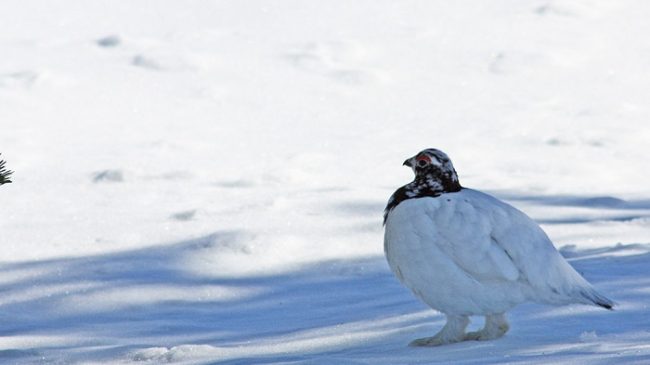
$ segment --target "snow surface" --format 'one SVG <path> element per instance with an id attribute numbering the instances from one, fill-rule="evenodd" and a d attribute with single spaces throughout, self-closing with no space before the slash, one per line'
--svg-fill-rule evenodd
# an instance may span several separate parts
<path id="1" fill-rule="evenodd" d="M 8 0 L 0 2 L 0 150 L 15 183 L 0 187 L 0 364 L 407 364 L 411 363 L 512 364 L 650 364 L 650 123 L 650 3 L 642 0 L 598 1 L 499 0 L 495 1 L 212 1 Z M 445 320 L 420 302 L 391 275 L 382 254 L 382 209 L 390 194 L 413 177 L 400 162 L 427 146 L 442 149 L 452 157 L 463 185 L 494 193 L 536 218 L 577 270 L 620 305 L 614 313 L 584 306 L 558 307 L 523 305 L 510 312 L 512 330 L 501 340 L 422 349 L 405 347 L 411 339 L 433 335 Z"/>

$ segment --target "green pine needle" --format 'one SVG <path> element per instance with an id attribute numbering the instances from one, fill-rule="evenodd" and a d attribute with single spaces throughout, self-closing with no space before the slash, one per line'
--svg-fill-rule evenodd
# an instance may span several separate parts
<path id="1" fill-rule="evenodd" d="M 12 182 L 10 178 L 13 173 L 13 171 L 5 169 L 5 162 L 4 160 L 0 160 L 0 185 L 7 183 L 11 183 Z"/>

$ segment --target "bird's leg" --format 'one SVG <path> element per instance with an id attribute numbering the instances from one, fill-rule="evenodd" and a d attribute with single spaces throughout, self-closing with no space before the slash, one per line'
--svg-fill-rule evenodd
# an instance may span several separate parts
<path id="1" fill-rule="evenodd" d="M 465 330 L 469 322 L 468 316 L 458 315 L 447 315 L 447 321 L 445 325 L 437 334 L 432 337 L 417 339 L 411 342 L 408 346 L 437 346 L 452 343 L 463 341 L 465 338 Z"/>
<path id="2" fill-rule="evenodd" d="M 501 313 L 501 314 L 486 315 L 484 328 L 478 331 L 466 333 L 465 340 L 476 340 L 480 341 L 496 339 L 501 337 L 509 330 L 509 326 L 505 317 L 505 314 Z"/>

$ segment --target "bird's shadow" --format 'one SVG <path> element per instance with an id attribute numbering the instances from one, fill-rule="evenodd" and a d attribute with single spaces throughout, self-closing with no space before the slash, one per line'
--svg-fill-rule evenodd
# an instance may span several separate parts
<path id="1" fill-rule="evenodd" d="M 378 363 L 407 363 L 414 352 L 404 345 L 415 337 L 430 335 L 442 325 L 443 318 L 417 301 L 390 273 L 382 257 L 322 262 L 279 273 L 233 277 L 216 271 L 208 275 L 195 272 L 187 264 L 191 258 L 219 255 L 223 247 L 233 247 L 242 237 L 242 232 L 218 232 L 201 238 L 114 253 L 0 264 L 1 324 L 0 336 L 40 339 L 28 348 L 7 348 L 0 352 L 0 359 L 17 363 L 37 358 L 55 361 L 110 360 L 116 351 L 126 358 L 139 349 L 155 347 L 172 348 L 183 344 L 206 345 L 232 352 L 214 363 L 279 362 L 348 361 L 361 355 Z M 535 306 L 513 311 L 514 334 L 498 343 L 505 352 L 519 351 L 523 360 L 533 341 L 516 340 L 519 336 L 540 336 L 535 330 L 540 321 L 552 321 L 570 334 L 596 327 L 602 334 L 619 335 L 650 326 L 650 317 L 644 304 L 649 298 L 650 247 L 646 245 L 631 245 L 596 251 L 573 251 L 570 258 L 577 269 L 620 304 L 620 309 L 612 314 L 587 308 L 566 310 Z M 473 361 L 465 346 L 485 346 L 477 343 L 456 345 L 438 349 L 439 358 Z M 567 339 L 549 334 L 538 341 L 547 345 Z M 280 352 L 274 344 L 282 342 L 287 349 Z M 250 353 L 245 348 L 257 344 L 258 350 Z M 300 345 L 305 341 L 313 341 L 309 346 Z"/>

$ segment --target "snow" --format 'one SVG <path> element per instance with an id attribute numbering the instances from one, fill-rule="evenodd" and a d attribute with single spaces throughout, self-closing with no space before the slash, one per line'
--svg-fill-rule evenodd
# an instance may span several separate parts
<path id="1" fill-rule="evenodd" d="M 650 4 L 639 0 L 595 1 L 498 0 L 490 2 L 348 1 L 80 1 L 11 0 L 0 2 L 0 151 L 14 182 L 0 187 L 0 362 L 14 364 L 226 364 L 259 363 L 296 364 L 509 363 L 513 364 L 650 363 L 650 175 L 648 171 L 650 55 Z M 416 300 L 390 273 L 382 253 L 382 211 L 390 193 L 413 178 L 401 161 L 428 146 L 442 149 L 452 158 L 463 185 L 491 193 L 519 207 L 539 222 L 573 265 L 602 292 L 620 304 L 614 312 L 579 306 L 554 308 L 526 303 L 510 313 L 511 331 L 501 340 L 423 349 L 406 348 L 408 341 L 435 333 L 445 319 Z"/>

